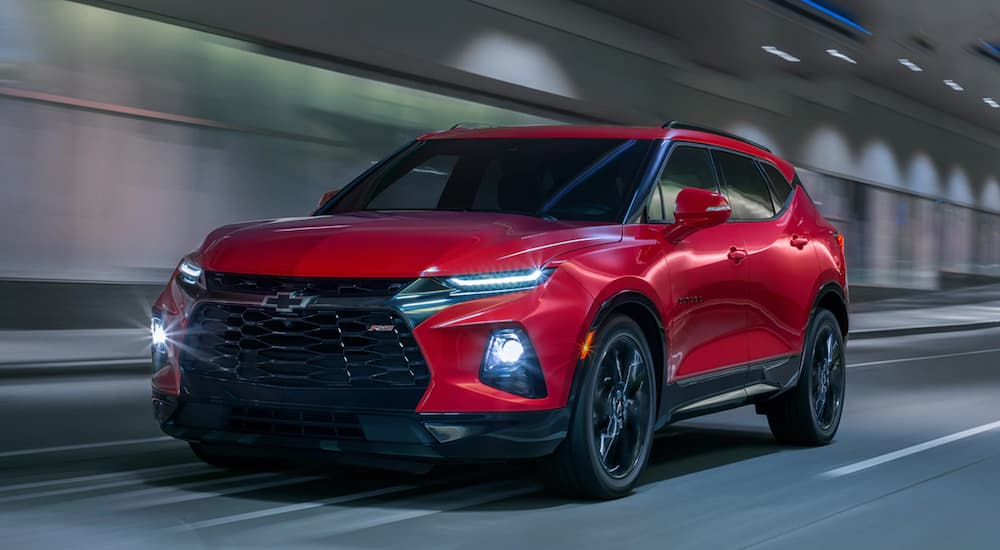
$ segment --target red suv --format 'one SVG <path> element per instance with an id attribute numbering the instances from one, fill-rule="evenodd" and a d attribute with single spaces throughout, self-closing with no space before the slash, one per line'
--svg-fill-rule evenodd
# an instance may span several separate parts
<path id="1" fill-rule="evenodd" d="M 659 128 L 573 127 L 455 128 L 422 136 L 325 198 L 313 216 L 233 224 L 211 232 L 199 249 L 183 259 L 153 309 L 153 404 L 163 431 L 189 442 L 199 457 L 213 464 L 237 466 L 250 459 L 325 457 L 375 464 L 544 458 L 547 482 L 578 494 L 609 499 L 630 492 L 647 461 L 654 432 L 670 422 L 753 403 L 781 442 L 814 445 L 829 443 L 838 428 L 844 401 L 847 284 L 842 236 L 820 215 L 789 164 L 761 146 L 724 132 L 671 122 Z"/>

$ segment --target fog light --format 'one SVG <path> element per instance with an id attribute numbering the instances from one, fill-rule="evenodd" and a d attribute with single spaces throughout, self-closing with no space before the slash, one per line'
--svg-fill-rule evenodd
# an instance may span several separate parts
<path id="1" fill-rule="evenodd" d="M 497 357 L 501 362 L 509 364 L 516 363 L 522 358 L 524 349 L 518 338 L 514 337 L 504 340 L 499 346 L 499 350 L 496 354 Z"/>
<path id="2" fill-rule="evenodd" d="M 168 353 L 167 345 L 168 337 L 167 332 L 162 319 L 154 314 L 154 316 L 151 320 L 151 354 L 153 373 L 157 372 L 167 365 Z"/>
<path id="3" fill-rule="evenodd" d="M 162 320 L 154 318 L 151 323 L 151 333 L 152 343 L 153 347 L 166 345 L 167 337 L 166 331 L 162 323 Z"/>
<path id="4" fill-rule="evenodd" d="M 485 384 L 519 396 L 531 398 L 542 398 L 548 395 L 542 372 L 536 355 L 526 334 L 520 329 L 503 329 L 494 332 L 490 338 L 480 370 L 480 380 Z"/>

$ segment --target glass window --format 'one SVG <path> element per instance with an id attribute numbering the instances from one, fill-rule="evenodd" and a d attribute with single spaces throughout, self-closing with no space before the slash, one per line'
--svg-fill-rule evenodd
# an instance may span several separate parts
<path id="1" fill-rule="evenodd" d="M 775 211 L 767 185 L 755 163 L 751 158 L 725 152 L 715 152 L 714 155 L 724 183 L 723 189 L 732 207 L 732 220 L 752 220 L 767 219 L 773 217 Z"/>
<path id="2" fill-rule="evenodd" d="M 547 190 L 556 191 L 549 200 L 543 213 L 560 219 L 607 221 L 617 221 L 623 216 L 635 193 L 641 168 L 649 148 L 638 143 L 629 143 L 605 156 L 593 166 L 589 167 L 566 185 L 543 187 Z M 553 179 L 551 174 L 547 174 L 549 180 Z"/>
<path id="3" fill-rule="evenodd" d="M 677 195 L 681 189 L 689 187 L 717 191 L 718 189 L 708 150 L 703 148 L 684 146 L 677 146 L 671 153 L 660 177 L 659 186 L 662 196 L 664 212 L 664 222 L 673 223 L 673 212 Z"/>
<path id="4" fill-rule="evenodd" d="M 790 184 L 776 167 L 768 163 L 761 162 L 760 165 L 771 182 L 772 196 L 776 211 L 780 211 L 783 206 L 792 192 L 792 188 Z"/>
<path id="5" fill-rule="evenodd" d="M 646 213 L 646 223 L 663 223 L 668 219 L 665 213 L 662 198 L 661 188 L 658 185 L 654 187 Z"/>
<path id="6" fill-rule="evenodd" d="M 442 155 L 431 158 L 425 163 L 414 168 L 378 191 L 369 204 L 371 209 L 426 209 L 433 208 L 438 204 L 446 184 L 456 164 L 458 157 L 451 155 Z"/>
<path id="7" fill-rule="evenodd" d="M 332 213 L 365 210 L 451 210 L 513 213 L 560 219 L 613 222 L 620 221 L 631 201 L 648 152 L 654 142 L 613 139 L 448 139 L 419 142 L 347 191 L 321 213 Z"/>

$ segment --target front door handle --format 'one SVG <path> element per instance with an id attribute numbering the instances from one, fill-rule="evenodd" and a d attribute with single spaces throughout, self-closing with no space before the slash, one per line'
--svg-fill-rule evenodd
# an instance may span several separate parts
<path id="1" fill-rule="evenodd" d="M 747 257 L 747 250 L 738 249 L 732 246 L 727 256 L 729 260 L 733 261 L 733 262 L 738 264 Z"/>
<path id="2" fill-rule="evenodd" d="M 809 241 L 808 237 L 797 235 L 793 235 L 790 242 L 791 246 L 795 247 L 801 250 Z"/>

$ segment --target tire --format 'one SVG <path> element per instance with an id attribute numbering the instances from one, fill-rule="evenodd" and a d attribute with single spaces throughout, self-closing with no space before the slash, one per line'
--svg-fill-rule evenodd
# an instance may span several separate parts
<path id="1" fill-rule="evenodd" d="M 573 403 L 567 437 L 544 466 L 544 480 L 552 489 L 575 496 L 596 499 L 614 499 L 630 494 L 649 458 L 655 424 L 656 398 L 656 377 L 648 344 L 639 326 L 630 318 L 621 315 L 609 318 L 598 330 L 594 340 L 593 352 L 580 366 L 584 377 Z"/>
<path id="2" fill-rule="evenodd" d="M 192 451 L 199 459 L 208 464 L 219 468 L 252 471 L 273 470 L 280 469 L 285 465 L 278 460 L 267 460 L 251 457 L 231 455 L 223 453 L 209 445 L 203 443 L 193 442 L 188 442 Z"/>
<path id="3" fill-rule="evenodd" d="M 836 434 L 842 416 L 846 382 L 846 363 L 844 353 L 844 342 L 837 319 L 832 312 L 820 308 L 811 321 L 804 346 L 798 381 L 795 387 L 768 403 L 764 407 L 772 434 L 780 443 L 808 446 L 818 446 L 830 443 Z"/>

